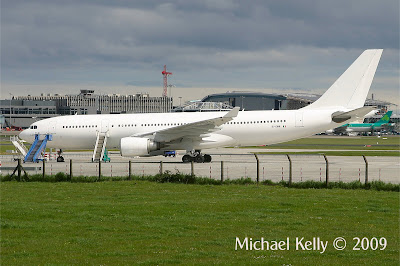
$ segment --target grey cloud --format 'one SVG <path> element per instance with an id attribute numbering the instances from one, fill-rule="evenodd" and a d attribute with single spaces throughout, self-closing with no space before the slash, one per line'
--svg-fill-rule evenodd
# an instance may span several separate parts
<path id="1" fill-rule="evenodd" d="M 85 80 L 85 75 L 77 73 L 86 69 L 87 78 L 103 80 L 107 79 L 140 82 L 141 76 L 145 81 L 166 63 L 172 69 L 180 70 L 185 76 L 176 83 L 205 82 L 197 77 L 198 73 L 208 77 L 211 83 L 220 77 L 222 83 L 240 81 L 240 76 L 247 75 L 255 80 L 261 77 L 269 80 L 282 79 L 280 75 L 286 69 L 293 69 L 299 66 L 308 66 L 316 72 L 315 64 L 337 66 L 339 73 L 349 60 L 366 48 L 389 48 L 393 57 L 385 57 L 387 63 L 398 69 L 399 34 L 399 2 L 395 0 L 371 1 L 350 1 L 346 0 L 328 1 L 305 0 L 301 1 L 242 1 L 236 0 L 210 1 L 195 1 L 179 0 L 162 3 L 158 1 L 112 1 L 100 0 L 80 1 L 76 0 L 66 1 L 51 0 L 19 1 L 4 0 L 1 6 L 1 53 L 2 79 L 44 78 L 58 78 L 64 75 L 69 79 Z M 308 77 L 312 74 L 303 74 Z"/>

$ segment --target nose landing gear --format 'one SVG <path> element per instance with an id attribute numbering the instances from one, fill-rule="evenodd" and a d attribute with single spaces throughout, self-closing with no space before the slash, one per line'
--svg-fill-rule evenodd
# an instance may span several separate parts
<path id="1" fill-rule="evenodd" d="M 57 151 L 58 156 L 56 160 L 58 161 L 56 162 L 64 162 L 65 161 L 63 156 L 62 155 L 62 150 L 60 149 L 61 150 Z"/>

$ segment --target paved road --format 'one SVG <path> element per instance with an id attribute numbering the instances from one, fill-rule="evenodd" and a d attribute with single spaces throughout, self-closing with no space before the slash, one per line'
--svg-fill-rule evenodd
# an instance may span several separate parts
<path id="1" fill-rule="evenodd" d="M 259 149 L 220 148 L 207 151 L 213 156 L 213 163 L 194 164 L 195 175 L 220 179 L 221 173 L 221 161 L 224 161 L 224 178 L 234 179 L 245 177 L 256 179 L 256 159 L 250 152 L 259 152 Z M 160 161 L 163 161 L 163 171 L 179 172 L 191 174 L 191 164 L 185 164 L 181 162 L 181 154 L 174 158 L 165 158 L 161 156 L 140 158 L 125 158 L 120 156 L 118 152 L 110 152 L 111 163 L 102 163 L 102 175 L 107 176 L 119 176 L 128 174 L 128 161 L 131 160 L 133 174 L 140 175 L 152 175 L 158 173 L 160 169 Z M 345 181 L 364 180 L 365 172 L 365 162 L 361 156 L 328 156 L 330 181 Z M 69 160 L 73 159 L 73 175 L 97 176 L 99 164 L 91 162 L 91 152 L 69 152 L 64 154 L 66 163 L 58 163 L 53 160 L 46 162 L 46 173 L 53 174 L 60 172 L 69 173 Z M 293 181 L 316 180 L 325 180 L 325 161 L 322 155 L 291 155 L 292 165 Z M 369 165 L 369 180 L 380 180 L 395 183 L 400 183 L 400 157 L 367 157 Z M 269 179 L 275 181 L 288 180 L 289 172 L 289 163 L 286 155 L 259 155 L 260 163 L 260 180 Z M 2 174 L 13 172 L 9 170 L 17 164 L 12 157 L 13 156 L 0 156 L 2 167 Z M 30 173 L 41 173 L 41 164 L 27 163 L 23 166 L 35 170 L 29 170 Z M 273 150 L 287 152 L 302 151 L 303 150 Z"/>

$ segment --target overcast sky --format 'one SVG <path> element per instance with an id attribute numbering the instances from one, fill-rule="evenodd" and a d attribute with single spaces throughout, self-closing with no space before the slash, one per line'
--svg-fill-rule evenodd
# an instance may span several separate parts
<path id="1" fill-rule="evenodd" d="M 385 49 L 370 92 L 380 99 L 387 100 L 400 104 L 399 85 L 399 0 L 349 0 L 319 1 L 315 0 L 289 1 L 180 0 L 164 2 L 148 0 L 142 1 L 94 0 L 80 1 L 34 0 L 29 1 L 1 0 L 1 98 L 9 98 L 9 93 L 16 95 L 48 93 L 77 93 L 82 88 L 94 89 L 99 93 L 133 94 L 137 92 L 149 92 L 154 97 L 162 94 L 162 78 L 161 73 L 164 63 L 173 74 L 169 80 L 175 87 L 171 93 L 175 98 L 182 96 L 184 100 L 198 99 L 210 93 L 232 90 L 246 90 L 281 93 L 297 91 L 323 93 L 366 48 L 381 48 Z"/>

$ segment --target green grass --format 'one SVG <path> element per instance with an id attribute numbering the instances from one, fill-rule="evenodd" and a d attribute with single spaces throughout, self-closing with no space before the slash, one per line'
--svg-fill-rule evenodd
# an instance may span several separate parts
<path id="1" fill-rule="evenodd" d="M 0 145 L 0 154 L 7 154 L 7 150 L 15 150 L 15 149 L 14 145 L 10 144 L 10 142 L 6 143 L 8 144 L 4 144 Z"/>
<path id="2" fill-rule="evenodd" d="M 278 154 L 280 155 L 284 154 L 297 155 L 308 155 L 312 154 L 316 155 L 320 154 L 324 154 L 328 156 L 363 156 L 361 155 L 370 156 L 400 156 L 400 151 L 350 151 L 352 150 L 346 151 L 320 151 L 294 152 L 290 151 L 284 152 L 276 152 L 272 150 L 273 151 L 263 152 L 257 152 L 257 154 Z"/>
<path id="3" fill-rule="evenodd" d="M 334 150 L 379 150 L 400 150 L 400 136 L 386 136 L 378 138 L 377 136 L 371 137 L 341 137 L 319 136 L 315 136 L 313 137 L 300 139 L 278 144 L 269 145 L 265 146 L 253 146 L 250 148 L 269 149 L 318 149 L 325 150 L 323 149 Z M 247 148 L 246 146 L 241 148 Z"/>
<path id="4" fill-rule="evenodd" d="M 368 190 L 314 189 L 292 189 L 281 187 L 246 185 L 190 185 L 141 181 L 75 183 L 1 182 L 1 265 L 70 264 L 185 264 L 312 264 L 372 264 L 399 264 L 399 193 Z M 268 240 L 283 240 L 289 237 L 293 242 L 295 237 L 304 237 L 308 240 L 317 237 L 329 242 L 327 250 L 324 254 L 314 251 L 296 251 L 292 245 L 290 251 L 234 251 L 235 237 L 243 238 L 247 236 L 256 239 L 263 237 Z M 354 237 L 385 237 L 389 243 L 384 251 L 354 251 L 350 248 L 355 244 Z M 339 236 L 347 238 L 348 248 L 342 251 L 335 251 L 332 246 L 332 241 Z"/>

